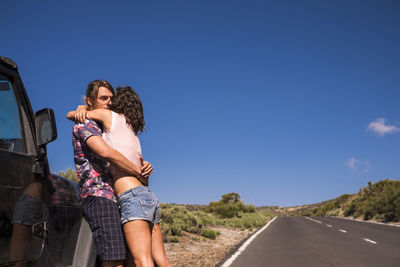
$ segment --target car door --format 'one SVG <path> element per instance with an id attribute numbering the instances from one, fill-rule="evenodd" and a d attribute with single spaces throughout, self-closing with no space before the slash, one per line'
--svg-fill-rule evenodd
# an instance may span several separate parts
<path id="1" fill-rule="evenodd" d="M 33 167 L 36 161 L 36 149 L 32 131 L 33 131 L 32 122 L 26 102 L 22 101 L 21 91 L 17 88 L 18 82 L 13 72 L 0 64 L 0 265 L 5 265 L 13 262 L 32 261 L 40 256 L 44 243 L 44 233 L 43 229 L 45 224 L 46 210 L 43 200 L 43 178 L 33 175 Z"/>

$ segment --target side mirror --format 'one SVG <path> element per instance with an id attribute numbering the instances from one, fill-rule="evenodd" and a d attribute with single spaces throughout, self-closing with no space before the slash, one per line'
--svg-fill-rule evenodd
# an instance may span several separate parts
<path id="1" fill-rule="evenodd" d="M 46 108 L 36 112 L 35 116 L 36 116 L 35 120 L 36 134 L 37 144 L 40 146 L 47 144 L 53 141 L 57 138 L 57 132 L 55 118 L 53 110 L 48 108 Z"/>

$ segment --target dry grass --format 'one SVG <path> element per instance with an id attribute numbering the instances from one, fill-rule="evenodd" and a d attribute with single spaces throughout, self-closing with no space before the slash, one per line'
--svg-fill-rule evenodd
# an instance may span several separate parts
<path id="1" fill-rule="evenodd" d="M 176 267 L 194 267 L 215 266 L 228 257 L 234 248 L 257 230 L 253 230 L 253 231 L 228 228 L 220 227 L 213 227 L 212 229 L 221 233 L 215 240 L 208 239 L 197 235 L 186 232 L 179 238 L 179 243 L 166 243 L 165 246 L 168 258 L 172 265 Z"/>

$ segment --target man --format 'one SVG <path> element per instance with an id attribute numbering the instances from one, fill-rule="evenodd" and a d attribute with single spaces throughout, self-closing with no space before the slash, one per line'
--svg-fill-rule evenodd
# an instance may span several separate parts
<path id="1" fill-rule="evenodd" d="M 81 106 L 75 118 L 79 121 L 85 121 L 85 123 L 76 123 L 73 128 L 73 134 L 74 158 L 77 174 L 80 180 L 80 194 L 83 211 L 92 231 L 98 256 L 102 263 L 102 266 L 122 266 L 125 259 L 127 251 L 122 230 L 119 211 L 112 186 L 113 182 L 111 174 L 109 170 L 107 162 L 113 164 L 122 170 L 137 177 L 148 179 L 153 170 L 152 165 L 146 161 L 142 161 L 142 168 L 138 167 L 131 162 L 120 153 L 107 145 L 102 138 L 102 125 L 92 120 L 86 120 L 85 115 L 86 109 Z M 89 83 L 86 92 L 86 98 L 87 108 L 91 110 L 99 108 L 107 108 L 114 93 L 111 84 L 103 80 L 97 80 Z"/>

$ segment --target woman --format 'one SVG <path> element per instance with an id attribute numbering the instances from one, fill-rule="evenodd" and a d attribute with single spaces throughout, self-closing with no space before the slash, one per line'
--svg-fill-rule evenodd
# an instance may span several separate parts
<path id="1" fill-rule="evenodd" d="M 161 213 L 159 201 L 147 186 L 147 180 L 140 176 L 136 177 L 122 172 L 111 164 L 110 169 L 114 179 L 114 190 L 118 197 L 118 202 L 120 209 L 121 217 L 121 221 L 128 247 L 134 258 L 136 266 L 154 266 L 153 259 L 158 266 L 170 266 L 165 253 L 160 225 L 161 217 Z M 141 168 L 143 161 L 140 144 L 137 134 L 143 131 L 145 123 L 142 104 L 138 95 L 131 87 L 118 87 L 108 110 L 100 108 L 92 110 L 86 112 L 86 118 L 95 120 L 101 122 L 104 128 L 103 138 L 107 144 L 121 153 L 133 163 Z M 76 111 L 70 111 L 67 116 L 71 120 L 75 119 Z"/>

